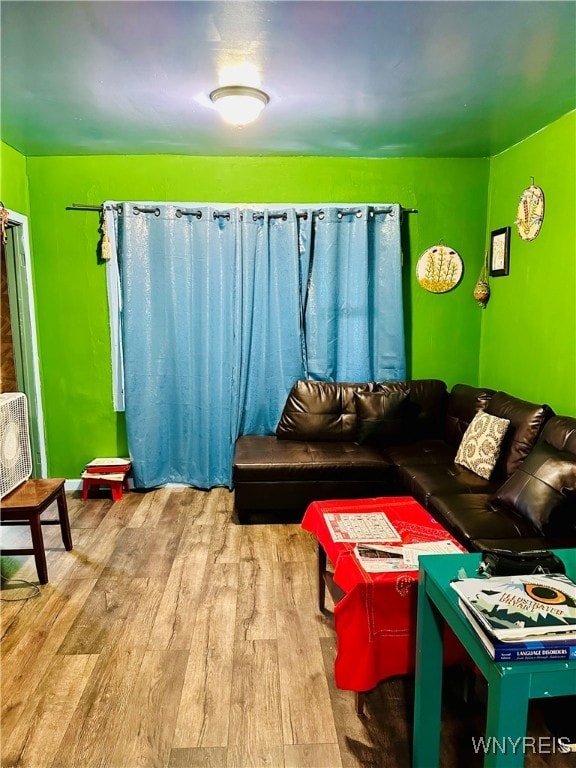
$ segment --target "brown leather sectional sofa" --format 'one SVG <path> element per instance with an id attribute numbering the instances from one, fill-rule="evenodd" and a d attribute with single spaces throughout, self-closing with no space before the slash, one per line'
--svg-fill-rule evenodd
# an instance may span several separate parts
<path id="1" fill-rule="evenodd" d="M 236 514 L 242 523 L 255 511 L 280 512 L 290 510 L 301 512 L 314 500 L 411 494 L 470 550 L 498 547 L 516 550 L 576 546 L 576 418 L 555 416 L 549 406 L 531 403 L 501 392 L 458 384 L 449 393 L 444 382 L 437 380 L 421 380 L 356 384 L 310 381 L 297 381 L 289 394 L 275 436 L 241 436 L 236 443 L 233 472 Z M 487 480 L 453 461 L 467 427 L 479 410 L 510 421 L 496 466 Z M 392 418 L 379 422 L 373 404 L 380 395 L 396 401 Z"/>

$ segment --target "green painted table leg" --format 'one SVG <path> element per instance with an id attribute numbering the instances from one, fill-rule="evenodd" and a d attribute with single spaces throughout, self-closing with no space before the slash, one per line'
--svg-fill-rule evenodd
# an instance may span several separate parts
<path id="1" fill-rule="evenodd" d="M 493 674 L 488 680 L 488 704 L 486 728 L 484 743 L 487 749 L 483 768 L 520 768 L 524 765 L 526 753 L 529 743 L 525 738 L 526 734 L 529 700 L 530 678 L 529 674 L 504 676 Z"/>
<path id="2" fill-rule="evenodd" d="M 443 622 L 427 595 L 426 588 L 426 576 L 421 569 L 419 578 L 418 593 L 417 649 L 416 663 L 413 756 L 413 768 L 437 768 L 439 761 L 441 721 L 442 669 L 443 645 L 442 638 Z"/>

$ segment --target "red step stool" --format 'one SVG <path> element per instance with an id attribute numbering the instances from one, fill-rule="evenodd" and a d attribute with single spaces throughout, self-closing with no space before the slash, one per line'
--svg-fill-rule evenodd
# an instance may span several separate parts
<path id="1" fill-rule="evenodd" d="M 113 501 L 120 501 L 123 497 L 123 491 L 129 492 L 127 473 L 120 473 L 106 474 L 83 472 L 82 475 L 83 483 L 81 500 L 87 500 L 90 488 L 95 487 L 110 487 Z"/>

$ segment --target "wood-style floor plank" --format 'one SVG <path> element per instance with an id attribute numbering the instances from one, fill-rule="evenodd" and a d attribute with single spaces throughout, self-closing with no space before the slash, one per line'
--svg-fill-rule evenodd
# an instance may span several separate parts
<path id="1" fill-rule="evenodd" d="M 117 528 L 104 531 L 90 528 L 74 529 L 73 538 L 73 549 L 68 553 L 61 545 L 59 550 L 52 550 L 50 561 L 49 577 L 50 583 L 57 583 L 63 579 L 96 579 L 101 575 L 116 546 L 121 529 Z"/>
<path id="2" fill-rule="evenodd" d="M 284 756 L 282 747 L 259 747 L 254 749 L 230 747 L 227 752 L 227 759 L 224 768 L 283 768 L 284 764 Z"/>
<path id="3" fill-rule="evenodd" d="M 342 768 L 340 752 L 337 744 L 311 744 L 309 745 L 286 745 L 284 750 L 285 754 L 285 768 L 310 768 L 311 765 L 315 768 Z"/>
<path id="4" fill-rule="evenodd" d="M 272 563 L 266 560 L 261 561 L 253 560 L 239 562 L 239 585 L 236 618 L 236 641 L 276 639 L 277 634 L 276 621 L 276 608 L 274 596 L 274 569 Z"/>
<path id="5" fill-rule="evenodd" d="M 95 585 L 88 599 L 64 638 L 58 652 L 63 655 L 70 654 L 101 653 L 104 649 L 122 641 L 127 643 L 127 636 L 131 633 L 133 640 L 132 645 L 145 643 L 142 631 L 148 637 L 150 633 L 165 585 L 165 581 L 156 579 L 132 578 L 122 575 L 100 578 Z M 142 611 L 147 609 L 145 617 L 136 623 Z"/>
<path id="6" fill-rule="evenodd" d="M 310 608 L 315 603 L 307 575 L 300 563 L 286 562 L 275 564 L 275 586 L 279 664 L 284 744 L 336 743 L 337 739 L 332 710 L 326 705 L 329 695 L 319 638 L 315 630 L 316 624 Z M 303 610 L 303 606 L 307 606 L 309 610 Z"/>
<path id="7" fill-rule="evenodd" d="M 283 740 L 282 732 L 277 642 L 268 640 L 257 640 L 234 643 L 234 667 L 233 672 L 228 747 L 235 750 L 236 755 L 242 754 L 246 765 L 259 764 L 274 755 L 282 754 Z"/>
<path id="8" fill-rule="evenodd" d="M 113 765 L 112 756 L 117 747 L 120 730 L 132 704 L 132 693 L 138 680 L 145 652 L 143 649 L 126 649 L 115 647 L 111 652 L 100 654 L 93 671 L 85 687 L 77 707 L 61 740 L 57 754 L 52 763 L 50 768 L 94 768 Z"/>
<path id="9" fill-rule="evenodd" d="M 111 765 L 158 768 L 165 768 L 169 762 L 177 716 L 188 656 L 187 651 L 148 651 L 144 656 L 136 684 L 131 694 L 130 703 L 118 733 L 116 746 L 111 759 Z"/>
<path id="10" fill-rule="evenodd" d="M 148 494 L 136 493 L 128 493 L 123 495 L 122 500 L 110 504 L 104 517 L 98 525 L 98 529 L 102 531 L 114 528 L 118 528 L 125 529 L 130 523 L 137 511 L 140 504 L 149 504 Z"/>
<path id="11" fill-rule="evenodd" d="M 218 563 L 206 569 L 201 604 L 197 606 L 197 614 L 192 637 L 188 664 L 174 741 L 174 748 L 203 747 L 225 747 L 228 742 L 229 713 L 232 678 L 233 647 L 238 581 L 238 564 Z"/>
<path id="12" fill-rule="evenodd" d="M 223 768 L 226 764 L 227 749 L 223 747 L 221 748 L 190 748 L 172 749 L 168 766 L 168 768 Z"/>
<path id="13" fill-rule="evenodd" d="M 205 562 L 191 560 L 185 556 L 178 556 L 174 560 L 153 625 L 149 641 L 149 648 L 155 650 L 189 650 L 192 642 L 193 632 L 196 619 L 196 606 L 202 601 L 202 596 L 205 566 Z"/>
<path id="14" fill-rule="evenodd" d="M 170 502 L 172 494 L 162 490 L 156 490 L 141 494 L 141 499 L 133 515 L 127 525 L 130 528 L 153 528 L 157 527 L 162 515 L 164 507 Z"/>
<path id="15" fill-rule="evenodd" d="M 29 601 L 21 612 L 6 634 L 0 647 L 2 668 L 2 687 L 4 695 L 2 702 L 3 713 L 5 707 L 12 711 L 16 701 L 25 701 L 27 696 L 32 694 L 36 686 L 50 664 L 96 583 L 89 580 L 77 580 L 68 582 L 62 582 L 56 587 L 47 584 L 43 589 L 40 597 Z"/>
<path id="16" fill-rule="evenodd" d="M 65 731 L 75 711 L 86 684 L 98 659 L 98 655 L 79 655 L 63 657 L 54 657 L 45 674 L 39 681 L 34 693 L 25 700 L 25 711 L 29 714 L 25 717 L 22 710 L 12 727 L 4 727 L 2 735 L 2 765 L 11 765 L 23 768 L 36 768 L 50 764 L 54 758 Z"/>

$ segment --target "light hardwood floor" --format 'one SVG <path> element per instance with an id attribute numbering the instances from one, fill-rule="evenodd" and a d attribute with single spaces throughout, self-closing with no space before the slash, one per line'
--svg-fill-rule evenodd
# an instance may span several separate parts
<path id="1" fill-rule="evenodd" d="M 386 681 L 368 696 L 364 717 L 355 715 L 353 693 L 336 689 L 333 680 L 335 637 L 329 616 L 319 614 L 316 607 L 316 553 L 314 540 L 296 524 L 236 525 L 232 519 L 233 495 L 226 490 L 201 491 L 181 488 L 128 494 L 118 504 L 104 498 L 80 501 L 77 494 L 68 496 L 74 550 L 64 551 L 57 526 L 44 528 L 50 582 L 35 600 L 1 603 L 2 633 L 2 767 L 55 768 L 242 768 L 266 766 L 272 768 L 409 767 L 413 681 L 409 678 Z M 457 674 L 446 686 L 443 740 L 443 766 L 480 766 L 482 760 L 472 752 L 471 737 L 483 733 L 483 696 L 466 709 L 461 700 Z M 529 756 L 529 767 L 570 765 L 566 755 Z M 22 564 L 13 576 L 37 581 L 32 559 L 21 557 L 2 565 Z M 531 715 L 533 733 L 544 733 L 536 712 Z M 25 529 L 9 528 L 9 537 L 24 537 Z M 4 583 L 3 598 L 18 594 Z"/>

